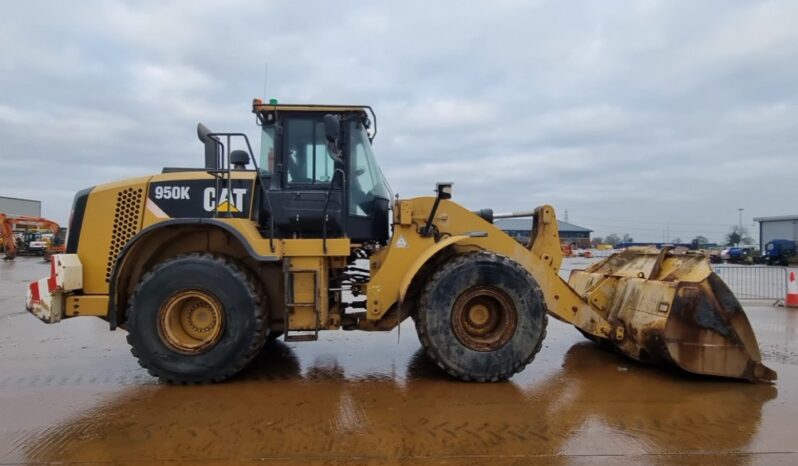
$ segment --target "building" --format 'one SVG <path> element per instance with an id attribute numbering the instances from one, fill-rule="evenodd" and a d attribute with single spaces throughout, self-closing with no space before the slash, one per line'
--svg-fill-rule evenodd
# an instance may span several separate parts
<path id="1" fill-rule="evenodd" d="M 41 201 L 35 200 L 21 199 L 17 198 L 0 196 L 0 213 L 3 213 L 9 216 L 23 216 L 41 217 Z"/>
<path id="2" fill-rule="evenodd" d="M 798 241 L 798 215 L 788 215 L 786 216 L 760 217 L 752 219 L 759 223 L 760 250 L 764 251 L 765 245 L 772 240 L 781 239 Z"/>
<path id="3" fill-rule="evenodd" d="M 592 230 L 560 220 L 558 220 L 558 226 L 561 243 L 568 244 L 574 244 L 580 248 L 590 248 L 590 235 Z M 531 218 L 507 218 L 503 219 L 497 219 L 493 222 L 497 227 L 509 235 L 522 242 L 527 242 L 531 232 L 533 219 Z"/>

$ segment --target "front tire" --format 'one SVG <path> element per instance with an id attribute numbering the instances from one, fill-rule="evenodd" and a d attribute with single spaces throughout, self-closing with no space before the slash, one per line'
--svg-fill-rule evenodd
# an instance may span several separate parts
<path id="1" fill-rule="evenodd" d="M 164 261 L 144 276 L 133 294 L 128 311 L 128 341 L 141 366 L 160 379 L 172 383 L 205 383 L 225 380 L 245 367 L 264 345 L 268 330 L 259 287 L 240 266 L 222 257 L 205 254 L 189 254 Z"/>
<path id="2" fill-rule="evenodd" d="M 458 256 L 443 264 L 428 282 L 422 294 L 415 319 L 418 336 L 429 357 L 441 368 L 454 377 L 468 381 L 499 381 L 507 379 L 524 368 L 534 357 L 540 349 L 545 336 L 547 312 L 543 295 L 536 281 L 522 266 L 503 256 L 479 252 Z"/>

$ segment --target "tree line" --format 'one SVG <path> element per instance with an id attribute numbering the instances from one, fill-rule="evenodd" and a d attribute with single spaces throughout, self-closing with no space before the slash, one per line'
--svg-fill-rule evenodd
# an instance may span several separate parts
<path id="1" fill-rule="evenodd" d="M 724 238 L 726 246 L 754 245 L 754 241 L 746 228 L 734 224 Z M 622 243 L 631 243 L 635 241 L 629 233 L 620 234 L 612 233 L 604 237 L 596 236 L 591 239 L 591 245 L 595 247 L 601 244 L 608 244 L 614 247 Z M 690 242 L 694 247 L 699 248 L 704 247 L 710 243 L 709 239 L 703 235 L 696 235 Z M 676 237 L 669 241 L 674 244 L 682 244 L 682 238 Z"/>

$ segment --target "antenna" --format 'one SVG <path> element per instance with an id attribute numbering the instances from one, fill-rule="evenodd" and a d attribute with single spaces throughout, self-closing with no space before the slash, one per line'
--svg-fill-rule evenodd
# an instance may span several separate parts
<path id="1" fill-rule="evenodd" d="M 567 222 L 569 221 L 569 218 L 568 211 L 566 208 L 565 212 L 564 221 Z"/>
<path id="2" fill-rule="evenodd" d="M 266 85 L 269 81 L 269 62 L 267 59 L 263 71 L 263 101 L 266 102 Z"/>

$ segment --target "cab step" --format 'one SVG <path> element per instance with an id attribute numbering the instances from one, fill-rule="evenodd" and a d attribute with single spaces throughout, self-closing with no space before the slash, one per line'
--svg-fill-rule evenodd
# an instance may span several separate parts
<path id="1" fill-rule="evenodd" d="M 318 332 L 313 333 L 297 334 L 288 334 L 284 335 L 284 342 L 297 342 L 318 341 Z"/>

